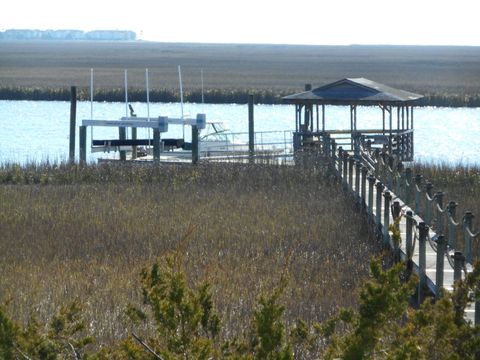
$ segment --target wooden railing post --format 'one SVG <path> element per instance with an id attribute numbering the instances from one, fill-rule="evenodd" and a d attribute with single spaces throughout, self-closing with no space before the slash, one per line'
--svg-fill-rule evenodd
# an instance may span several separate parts
<path id="1" fill-rule="evenodd" d="M 353 190 L 353 171 L 355 160 L 353 157 L 349 157 L 348 166 L 348 183 L 351 190 Z"/>
<path id="2" fill-rule="evenodd" d="M 457 232 L 457 228 L 455 224 L 456 220 L 456 208 L 458 204 L 456 202 L 452 201 L 450 201 L 448 207 L 448 245 L 455 250 L 456 246 Z"/>
<path id="3" fill-rule="evenodd" d="M 406 212 L 406 254 L 408 261 L 410 261 L 414 251 L 413 246 L 413 232 L 412 230 L 414 225 L 413 216 L 413 212 L 410 210 Z"/>
<path id="4" fill-rule="evenodd" d="M 369 213 L 372 218 L 374 217 L 373 209 L 374 209 L 373 197 L 374 187 L 376 180 L 375 176 L 369 175 L 367 179 L 368 179 L 369 187 L 368 201 L 368 205 Z"/>
<path id="5" fill-rule="evenodd" d="M 338 168 L 337 170 L 339 177 L 342 181 L 343 184 L 343 148 L 340 146 L 338 149 L 338 153 L 337 160 Z"/>
<path id="6" fill-rule="evenodd" d="M 381 231 L 381 216 L 382 198 L 382 193 L 385 187 L 384 186 L 381 182 L 377 182 L 376 187 L 376 214 L 375 221 L 377 226 Z"/>
<path id="7" fill-rule="evenodd" d="M 348 160 L 349 156 L 347 152 L 348 151 L 343 151 L 343 182 L 345 190 L 349 189 L 348 188 Z"/>
<path id="8" fill-rule="evenodd" d="M 361 199 L 362 207 L 366 207 L 367 202 L 366 195 L 366 185 L 368 170 L 368 168 L 362 165 L 361 168 Z"/>
<path id="9" fill-rule="evenodd" d="M 420 215 L 421 211 L 421 202 L 422 184 L 422 180 L 423 176 L 419 174 L 418 173 L 415 177 L 415 185 L 414 189 L 415 193 L 415 213 Z"/>
<path id="10" fill-rule="evenodd" d="M 461 253 L 463 252 L 456 251 L 453 256 L 454 264 L 454 282 L 461 280 L 462 276 L 462 272 L 464 268 L 465 264 L 465 256 Z"/>
<path id="11" fill-rule="evenodd" d="M 383 235 L 383 240 L 384 246 L 388 246 L 390 243 L 389 227 L 390 223 L 390 203 L 392 199 L 391 193 L 387 190 L 384 194 L 385 201 L 384 206 L 384 214 Z"/>
<path id="12" fill-rule="evenodd" d="M 355 195 L 358 203 L 359 202 L 360 202 L 360 188 L 361 172 L 360 174 L 361 167 L 361 163 L 359 160 L 355 160 Z"/>
<path id="13" fill-rule="evenodd" d="M 380 169 L 382 164 L 381 161 L 380 149 L 376 148 L 378 149 L 375 149 L 373 155 L 374 155 L 375 163 L 374 175 L 375 177 L 380 179 L 381 175 L 381 169 Z"/>
<path id="14" fill-rule="evenodd" d="M 331 139 L 331 160 L 334 172 L 335 172 L 335 177 L 338 177 L 337 160 L 337 145 L 334 139 Z"/>
<path id="15" fill-rule="evenodd" d="M 412 181 L 412 169 L 410 168 L 406 168 L 404 174 L 405 172 L 405 179 L 404 183 L 405 195 L 404 193 L 405 199 L 405 203 L 409 206 L 411 206 L 411 201 Z"/>
<path id="16" fill-rule="evenodd" d="M 418 303 L 420 304 L 423 300 L 423 289 L 425 288 L 426 280 L 426 243 L 429 230 L 428 226 L 425 222 L 421 222 L 418 226 L 419 238 L 419 272 L 420 278 L 418 295 L 419 299 Z"/>
<path id="17" fill-rule="evenodd" d="M 439 235 L 444 235 L 445 232 L 444 227 L 443 214 L 444 210 L 443 207 L 443 192 L 436 192 L 435 194 L 436 206 L 436 233 Z"/>
<path id="18" fill-rule="evenodd" d="M 445 247 L 445 239 L 444 235 L 439 235 L 436 241 L 437 245 L 436 269 L 436 297 L 439 298 L 441 293 L 441 289 L 443 288 L 444 278 L 444 269 Z"/>
<path id="19" fill-rule="evenodd" d="M 434 199 L 433 196 L 433 184 L 429 182 L 427 182 L 425 188 L 426 188 L 425 205 L 425 213 L 424 218 L 426 223 L 430 225 L 431 224 L 432 216 L 432 203 Z"/>
<path id="20" fill-rule="evenodd" d="M 472 263 L 473 258 L 472 249 L 472 240 L 469 231 L 472 232 L 472 221 L 474 217 L 473 213 L 469 211 L 466 211 L 463 219 L 464 239 L 464 251 L 467 263 Z"/>
<path id="21" fill-rule="evenodd" d="M 404 180 L 403 164 L 399 161 L 396 168 L 396 172 L 394 173 L 395 193 L 400 197 L 405 198 L 403 194 L 402 193 L 402 189 L 404 189 L 405 179 Z"/>

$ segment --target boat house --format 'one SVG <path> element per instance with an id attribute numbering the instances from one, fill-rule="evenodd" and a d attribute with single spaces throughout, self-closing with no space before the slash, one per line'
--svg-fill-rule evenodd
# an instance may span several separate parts
<path id="1" fill-rule="evenodd" d="M 418 94 L 393 88 L 364 78 L 346 78 L 311 90 L 311 85 L 305 85 L 305 91 L 287 96 L 283 98 L 284 103 L 295 105 L 294 151 L 302 151 L 314 148 L 319 145 L 323 136 L 328 135 L 336 139 L 343 149 L 357 155 L 361 145 L 386 147 L 389 152 L 397 156 L 400 161 L 412 161 L 414 153 L 413 139 L 414 119 L 414 105 L 423 96 Z M 350 112 L 350 129 L 326 130 L 326 105 L 334 105 L 349 106 Z M 377 106 L 381 111 L 382 126 L 377 128 L 364 128 L 357 120 L 357 110 L 359 106 Z"/>

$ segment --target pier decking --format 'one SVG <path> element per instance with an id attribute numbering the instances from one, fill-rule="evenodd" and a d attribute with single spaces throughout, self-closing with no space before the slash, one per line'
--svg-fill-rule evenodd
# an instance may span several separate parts
<path id="1" fill-rule="evenodd" d="M 480 232 L 473 233 L 471 218 L 466 212 L 463 221 L 456 221 L 453 203 L 443 206 L 442 193 L 430 194 L 428 182 L 424 187 L 420 185 L 418 178 L 414 184 L 410 169 L 403 169 L 401 163 L 385 152 L 374 151 L 361 154 L 370 158 L 368 162 L 345 151 L 341 148 L 337 149 L 335 141 L 326 134 L 322 139 L 323 146 L 316 152 L 330 163 L 330 169 L 365 212 L 368 220 L 376 229 L 384 244 L 404 260 L 410 261 L 411 269 L 419 275 L 420 279 L 418 294 L 420 303 L 428 293 L 440 298 L 442 289 L 452 291 L 456 279 L 464 279 L 467 273 L 472 271 L 472 243 L 475 238 L 480 237 Z M 479 303 L 471 303 L 465 312 L 466 318 L 476 324 L 480 324 L 480 311 L 475 311 Z M 398 227 L 401 241 L 397 244 L 391 226 Z M 457 234 L 464 234 L 464 245 L 457 244 Z M 458 248 L 463 248 L 463 253 L 457 252 Z"/>

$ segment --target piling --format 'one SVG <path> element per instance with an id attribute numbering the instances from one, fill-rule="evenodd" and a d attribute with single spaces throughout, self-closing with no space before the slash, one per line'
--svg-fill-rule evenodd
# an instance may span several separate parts
<path id="1" fill-rule="evenodd" d="M 126 140 L 126 128 L 124 127 L 119 127 L 119 139 L 122 140 Z M 120 151 L 120 160 L 122 161 L 126 161 L 126 151 L 122 151 L 124 150 Z"/>
<path id="2" fill-rule="evenodd" d="M 420 276 L 419 289 L 418 293 L 419 299 L 418 303 L 420 304 L 423 299 L 423 290 L 426 284 L 426 245 L 427 237 L 429 232 L 429 228 L 425 222 L 421 222 L 418 226 L 419 236 L 419 272 Z"/>
<path id="3" fill-rule="evenodd" d="M 199 133 L 198 128 L 195 124 L 191 126 L 192 130 L 192 164 L 198 164 L 199 158 Z"/>
<path id="4" fill-rule="evenodd" d="M 136 159 L 137 157 L 137 146 L 133 145 L 132 148 L 132 160 Z M 137 140 L 137 128 L 132 128 L 131 131 L 132 136 L 132 140 Z"/>
<path id="5" fill-rule="evenodd" d="M 448 243 L 451 248 L 456 248 L 457 230 L 455 222 L 456 220 L 456 209 L 458 205 L 455 201 L 450 201 L 448 207 Z"/>
<path id="6" fill-rule="evenodd" d="M 254 108 L 254 97 L 251 93 L 248 97 L 248 118 L 249 140 L 249 162 L 252 163 L 254 162 Z"/>
<path id="7" fill-rule="evenodd" d="M 439 235 L 437 239 L 437 248 L 436 271 L 436 297 L 439 298 L 441 294 L 441 290 L 444 284 L 444 267 L 445 249 L 446 245 L 445 242 L 445 238 L 443 235 Z"/>
<path id="8" fill-rule="evenodd" d="M 70 125 L 69 148 L 69 162 L 72 163 L 75 161 L 75 148 L 76 126 L 76 112 L 77 98 L 77 94 L 76 87 L 72 85 L 71 89 L 71 93 L 70 114 Z"/>
<path id="9" fill-rule="evenodd" d="M 80 163 L 85 163 L 86 161 L 86 153 L 87 133 L 87 127 L 85 126 L 80 126 L 79 129 L 79 149 Z"/>
<path id="10" fill-rule="evenodd" d="M 407 269 L 409 274 L 410 274 L 413 268 L 413 262 L 412 258 L 414 249 L 413 248 L 413 225 L 414 227 L 413 213 L 410 209 L 406 214 L 406 247 L 407 265 Z"/>
<path id="11" fill-rule="evenodd" d="M 377 182 L 376 187 L 376 211 L 375 222 L 379 230 L 380 229 L 381 231 L 381 217 L 382 197 L 382 193 L 385 187 L 381 182 Z"/>
<path id="12" fill-rule="evenodd" d="M 390 203 L 392 199 L 392 195 L 389 191 L 385 191 L 384 196 L 385 200 L 384 207 L 384 219 L 383 238 L 383 242 L 386 247 L 390 244 L 389 226 L 390 224 Z"/>
<path id="13" fill-rule="evenodd" d="M 158 129 L 153 129 L 153 157 L 155 162 L 159 162 L 160 160 L 160 130 Z"/>
<path id="14" fill-rule="evenodd" d="M 462 273 L 465 263 L 465 256 L 461 253 L 463 252 L 456 251 L 453 256 L 454 264 L 454 282 L 460 281 L 462 277 Z"/>
<path id="15" fill-rule="evenodd" d="M 374 214 L 373 213 L 373 205 L 374 207 L 373 198 L 374 187 L 376 180 L 376 178 L 372 175 L 370 175 L 367 177 L 369 189 L 368 198 L 368 206 L 369 214 L 373 219 Z"/>
<path id="16" fill-rule="evenodd" d="M 472 227 L 472 223 L 474 216 L 472 212 L 468 211 L 466 211 L 464 215 L 463 221 L 464 235 L 464 248 L 466 260 L 468 263 L 472 263 L 473 259 L 472 250 L 472 239 L 469 233 L 469 230 L 471 233 Z"/>

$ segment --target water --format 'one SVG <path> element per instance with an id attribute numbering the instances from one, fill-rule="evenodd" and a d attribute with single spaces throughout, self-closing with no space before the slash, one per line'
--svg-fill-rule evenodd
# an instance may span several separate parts
<path id="1" fill-rule="evenodd" d="M 64 161 L 68 158 L 70 102 L 28 101 L 0 101 L 0 163 L 13 162 L 20 163 L 50 161 Z M 444 162 L 454 164 L 480 164 L 480 108 L 416 108 L 414 114 L 415 140 L 415 160 L 427 162 Z M 205 113 L 208 121 L 224 121 L 233 132 L 248 132 L 248 114 L 247 105 L 184 104 L 184 111 L 193 117 L 198 113 Z M 255 131 L 290 130 L 294 128 L 295 111 L 293 105 L 255 105 Z M 326 107 L 326 129 L 348 129 L 350 125 L 349 111 L 347 107 Z M 117 119 L 126 114 L 125 103 L 93 103 L 93 119 Z M 358 128 L 382 128 L 382 114 L 378 107 L 362 107 L 357 110 Z M 179 117 L 181 111 L 179 103 L 153 103 L 149 109 L 151 117 L 164 116 Z M 91 107 L 89 102 L 79 102 L 77 106 L 77 127 L 83 119 L 90 118 Z M 118 136 L 116 129 L 96 128 L 93 132 L 94 139 L 107 138 L 114 138 Z M 147 116 L 147 105 L 143 103 L 131 103 L 138 116 Z M 182 136 L 182 126 L 169 126 L 168 138 Z M 148 130 L 138 129 L 138 138 L 148 136 Z M 89 161 L 95 161 L 95 155 L 88 154 Z M 87 139 L 89 143 L 92 134 L 89 128 Z M 188 139 L 190 129 L 186 126 L 185 132 Z M 76 150 L 78 157 L 78 135 L 77 133 Z"/>

